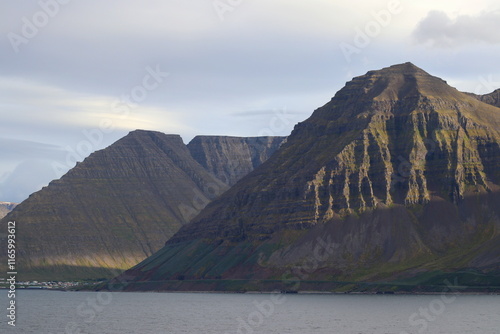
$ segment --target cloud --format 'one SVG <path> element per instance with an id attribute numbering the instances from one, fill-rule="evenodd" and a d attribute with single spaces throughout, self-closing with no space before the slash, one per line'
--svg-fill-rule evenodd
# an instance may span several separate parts
<path id="1" fill-rule="evenodd" d="M 49 159 L 57 157 L 61 155 L 63 151 L 62 147 L 56 145 L 48 144 L 41 143 L 28 140 L 21 140 L 17 139 L 7 138 L 0 137 L 1 149 L 1 157 L 3 161 L 13 160 L 25 157 L 29 155 L 33 158 L 40 159 Z"/>
<path id="2" fill-rule="evenodd" d="M 413 33 L 413 37 L 417 43 L 426 44 L 432 47 L 455 47 L 470 44 L 482 43 L 495 44 L 500 44 L 500 36 L 497 31 L 500 31 L 500 9 L 493 11 L 485 11 L 476 16 L 466 15 L 461 15 L 451 19 L 444 11 L 430 11 L 427 16 L 418 25 Z"/>
<path id="3" fill-rule="evenodd" d="M 199 134 L 254 136 L 264 133 L 288 135 L 295 124 L 309 117 L 313 110 L 325 103 L 351 78 L 370 70 L 408 61 L 418 64 L 429 72 L 451 81 L 468 83 L 470 88 L 457 87 L 473 91 L 478 84 L 478 75 L 500 77 L 496 67 L 500 44 L 495 46 L 498 27 L 498 13 L 493 11 L 477 14 L 479 10 L 498 8 L 497 0 L 458 1 L 444 0 L 400 1 L 403 9 L 348 65 L 338 46 L 340 42 L 352 43 L 358 29 L 363 29 L 376 18 L 373 14 L 388 9 L 388 0 L 348 2 L 317 0 L 306 2 L 283 0 L 221 0 L 233 7 L 221 19 L 211 0 L 144 0 L 68 1 L 25 45 L 16 53 L 7 37 L 9 33 L 22 34 L 25 19 L 32 20 L 45 1 L 3 1 L 0 15 L 0 85 L 0 189 L 7 195 L 23 187 L 23 177 L 13 177 L 27 172 L 29 163 L 17 168 L 26 161 L 50 160 L 65 163 L 68 146 L 72 149 L 87 138 L 82 131 L 95 129 L 103 118 L 112 121 L 116 131 L 105 135 L 99 149 L 111 144 L 132 129 L 140 128 L 181 134 L 185 140 Z M 123 94 L 131 95 L 135 87 L 142 85 L 148 66 L 171 74 L 125 117 L 113 107 Z M 426 43 L 471 44 L 456 54 L 445 48 L 424 49 Z M 50 181 L 51 175 L 48 169 L 42 177 L 29 181 L 39 185 Z M 42 163 L 32 163 L 32 174 L 36 175 L 47 166 Z M 418 24 L 414 35 L 422 45 L 409 45 L 409 36 Z M 22 139 L 32 142 L 8 142 L 4 139 Z M 478 38 L 486 42 L 481 45 L 470 43 Z M 444 11 L 452 16 L 437 12 L 429 13 L 430 9 Z M 35 143 L 54 145 L 60 148 L 40 146 Z M 10 183 L 1 184 L 11 174 Z M 284 118 L 281 110 L 289 110 Z"/>
<path id="4" fill-rule="evenodd" d="M 0 176 L 0 201 L 4 201 L 20 203 L 26 199 L 29 195 L 47 185 L 49 181 L 55 179 L 54 172 L 50 161 L 37 159 L 35 160 L 27 160 L 19 164 L 12 172 L 4 173 Z M 32 172 L 36 169 L 36 173 Z"/>
<path id="5" fill-rule="evenodd" d="M 254 117 L 267 116 L 271 116 L 276 114 L 280 112 L 282 110 L 278 110 L 277 109 L 273 110 L 255 110 L 249 111 L 235 112 L 231 114 L 231 116 L 238 117 Z M 286 110 L 286 108 L 284 108 L 287 114 L 292 115 L 300 115 L 304 114 L 302 112 L 290 111 Z"/>
<path id="6" fill-rule="evenodd" d="M 106 120 L 114 129 L 123 130 L 132 130 L 140 128 L 163 129 L 167 128 L 174 132 L 180 132 L 188 128 L 179 120 L 179 116 L 169 110 L 144 103 L 138 103 L 133 100 L 133 88 L 124 90 L 122 95 L 112 96 L 88 94 L 84 94 L 61 88 L 13 77 L 0 77 L 0 108 L 6 110 L 10 109 L 9 123 L 23 124 L 25 129 L 64 129 L 69 127 L 74 129 L 83 128 L 92 128 L 99 127 L 101 121 Z M 149 92 L 143 88 L 145 101 L 156 93 L 153 91 Z M 9 132 L 8 126 L 0 123 L 0 129 L 4 135 Z M 125 100 L 124 95 L 129 96 L 129 100 Z"/>
<path id="7" fill-rule="evenodd" d="M 27 198 L 33 192 L 39 190 L 49 182 L 61 176 L 61 174 L 56 174 L 52 166 L 53 162 L 64 163 L 65 153 L 62 147 L 50 144 L 28 140 L 0 137 L 0 157 L 2 162 L 0 165 L 0 201 L 20 202 Z"/>

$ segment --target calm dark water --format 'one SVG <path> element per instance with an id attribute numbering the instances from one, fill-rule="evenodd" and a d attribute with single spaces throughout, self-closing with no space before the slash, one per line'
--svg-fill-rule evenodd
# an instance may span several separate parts
<path id="1" fill-rule="evenodd" d="M 500 333 L 500 296 L 474 295 L 443 296 L 369 295 L 330 295 L 212 294 L 190 293 L 106 293 L 39 291 L 18 291 L 17 325 L 14 330 L 7 325 L 7 312 L 5 306 L 0 322 L 0 333 L 34 333 L 38 334 L 87 333 L 104 334 L 213 333 L 280 333 L 304 334 L 309 333 L 397 334 L 416 333 L 448 334 Z M 6 291 L 2 289 L 2 306 L 6 305 Z"/>

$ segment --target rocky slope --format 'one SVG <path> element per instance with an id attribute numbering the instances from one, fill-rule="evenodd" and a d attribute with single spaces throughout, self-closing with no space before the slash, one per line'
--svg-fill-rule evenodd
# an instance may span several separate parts
<path id="1" fill-rule="evenodd" d="M 216 136 L 197 136 L 187 145 L 194 159 L 209 171 L 230 186 L 234 185 L 238 180 L 252 171 L 264 162 L 279 148 L 285 137 L 238 137 Z"/>
<path id="2" fill-rule="evenodd" d="M 229 188 L 194 160 L 180 136 L 147 131 L 134 131 L 106 149 L 94 153 L 58 180 L 31 196 L 0 222 L 2 227 L 9 221 L 17 221 L 19 279 L 78 279 L 107 277 L 113 269 L 122 270 L 136 264 L 162 247 L 167 239 L 201 210 L 209 202 Z"/>
<path id="3" fill-rule="evenodd" d="M 170 289 L 202 290 L 219 289 L 286 289 L 290 281 L 311 289 L 350 289 L 346 282 L 354 286 L 376 282 L 410 282 L 407 286 L 441 286 L 450 273 L 467 285 L 496 285 L 500 290 L 500 167 L 500 109 L 458 91 L 410 63 L 373 71 L 353 79 L 324 106 L 316 110 L 308 120 L 297 125 L 285 144 L 267 161 L 208 206 L 190 223 L 173 236 L 161 250 L 115 280 L 129 290 Z"/>
<path id="4" fill-rule="evenodd" d="M 0 218 L 2 218 L 4 217 L 16 207 L 17 205 L 16 203 L 6 202 L 0 202 Z"/>
<path id="5" fill-rule="evenodd" d="M 19 239 L 28 245 L 21 248 L 22 278 L 31 279 L 79 279 L 107 277 L 117 272 L 112 269 L 123 270 L 136 264 L 159 249 L 180 227 L 198 214 L 208 203 L 227 189 L 227 185 L 214 177 L 213 172 L 231 182 L 251 171 L 269 157 L 283 139 L 271 137 L 249 138 L 223 137 L 196 137 L 191 143 L 190 152 L 179 136 L 147 131 L 135 131 L 108 148 L 93 154 L 65 175 L 62 179 L 52 182 L 48 187 L 33 195 L 14 212 L 2 221 L 16 220 L 20 225 Z M 191 153 L 202 162 L 204 166 L 195 161 Z"/>
<path id="6" fill-rule="evenodd" d="M 500 89 L 497 89 L 491 93 L 483 95 L 478 95 L 469 93 L 469 95 L 470 95 L 481 101 L 497 107 L 500 107 Z"/>

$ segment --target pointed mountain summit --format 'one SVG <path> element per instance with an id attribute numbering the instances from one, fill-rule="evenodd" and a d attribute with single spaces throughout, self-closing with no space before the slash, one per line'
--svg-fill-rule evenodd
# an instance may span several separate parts
<path id="1" fill-rule="evenodd" d="M 217 179 L 194 160 L 180 136 L 148 131 L 136 130 L 107 148 L 93 153 L 60 179 L 52 182 L 40 191 L 33 194 L 2 220 L 1 225 L 5 227 L 8 221 L 17 221 L 19 279 L 34 279 L 55 280 L 96 278 L 109 276 L 112 269 L 122 270 L 134 265 L 161 248 L 166 240 L 208 203 L 229 187 Z"/>
<path id="2" fill-rule="evenodd" d="M 481 272 L 483 277 L 459 275 L 465 285 L 477 279 L 478 285 L 499 285 L 500 267 L 499 230 L 500 222 L 500 109 L 459 91 L 409 62 L 370 72 L 351 80 L 324 106 L 316 110 L 309 119 L 297 125 L 287 140 L 273 156 L 204 209 L 195 219 L 172 237 L 160 251 L 125 273 L 115 281 L 126 282 L 128 290 L 169 289 L 287 289 L 291 278 L 305 289 L 322 290 L 348 289 L 346 281 L 356 290 L 365 283 L 398 281 L 410 280 L 409 285 L 433 286 L 443 284 L 443 275 L 471 269 L 473 273 Z"/>

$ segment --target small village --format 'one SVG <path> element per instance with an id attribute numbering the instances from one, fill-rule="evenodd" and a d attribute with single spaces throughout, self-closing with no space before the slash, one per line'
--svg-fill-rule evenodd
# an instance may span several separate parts
<path id="1" fill-rule="evenodd" d="M 37 289 L 56 290 L 60 290 L 64 291 L 69 290 L 74 290 L 82 287 L 88 283 L 82 282 L 74 282 L 52 281 L 34 281 L 22 281 L 16 282 L 16 289 Z M 5 278 L 0 278 L 0 289 L 8 289 L 9 285 Z"/>

